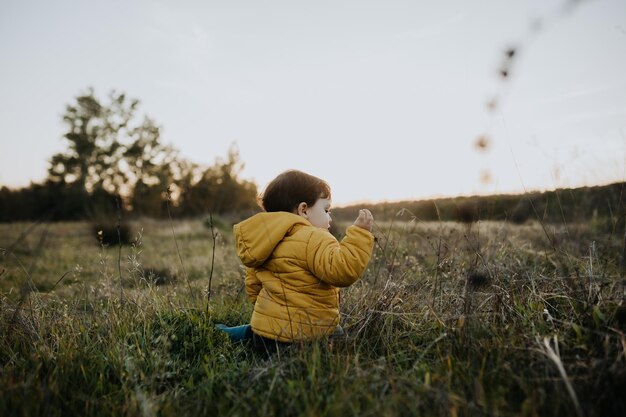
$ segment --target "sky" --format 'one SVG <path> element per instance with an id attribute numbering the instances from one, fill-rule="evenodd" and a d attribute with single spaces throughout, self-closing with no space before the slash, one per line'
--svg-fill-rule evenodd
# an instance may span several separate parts
<path id="1" fill-rule="evenodd" d="M 104 101 L 112 89 L 142 101 L 138 113 L 148 115 L 162 127 L 162 141 L 179 149 L 182 157 L 207 166 L 226 156 L 230 146 L 236 146 L 245 165 L 241 177 L 256 182 L 260 189 L 285 169 L 300 169 L 329 181 L 335 204 L 406 200 L 446 196 L 508 193 L 605 184 L 626 180 L 626 4 L 624 0 L 442 1 L 409 0 L 227 1 L 162 1 L 0 0 L 0 185 L 17 187 L 44 180 L 50 156 L 67 148 L 61 117 L 67 104 L 91 87 Z"/>

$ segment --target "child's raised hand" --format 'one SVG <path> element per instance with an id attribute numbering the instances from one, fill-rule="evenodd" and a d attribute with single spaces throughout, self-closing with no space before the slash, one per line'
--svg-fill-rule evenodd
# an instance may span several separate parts
<path id="1" fill-rule="evenodd" d="M 354 223 L 355 226 L 371 231 L 373 224 L 373 216 L 371 212 L 367 209 L 361 209 L 357 218 Z"/>

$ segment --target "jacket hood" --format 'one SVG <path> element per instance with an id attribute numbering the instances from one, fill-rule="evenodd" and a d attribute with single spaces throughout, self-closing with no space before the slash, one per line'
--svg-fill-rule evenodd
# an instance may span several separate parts
<path id="1" fill-rule="evenodd" d="M 279 242 L 297 226 L 311 226 L 310 222 L 298 215 L 287 212 L 263 212 L 255 215 L 233 226 L 237 254 L 245 266 L 250 267 L 257 267 L 263 264 L 272 253 Z"/>

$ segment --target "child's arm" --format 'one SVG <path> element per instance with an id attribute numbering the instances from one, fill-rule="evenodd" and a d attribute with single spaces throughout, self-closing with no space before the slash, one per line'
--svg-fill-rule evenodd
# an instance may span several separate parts
<path id="1" fill-rule="evenodd" d="M 346 287 L 357 281 L 364 271 L 371 257 L 374 244 L 374 237 L 369 230 L 353 224 L 347 229 L 345 237 L 339 243 L 333 236 L 326 232 L 316 233 L 312 235 L 307 251 L 307 263 L 311 272 L 325 282 L 338 287 Z"/>
<path id="2" fill-rule="evenodd" d="M 246 292 L 252 304 L 255 304 L 258 295 L 262 288 L 262 283 L 258 279 L 256 275 L 256 269 L 248 267 L 247 266 L 245 280 Z"/>

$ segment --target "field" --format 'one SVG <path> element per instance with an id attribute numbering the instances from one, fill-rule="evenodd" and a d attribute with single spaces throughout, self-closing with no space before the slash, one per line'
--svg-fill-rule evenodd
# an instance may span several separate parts
<path id="1" fill-rule="evenodd" d="M 252 311 L 243 291 L 242 270 L 234 252 L 229 223 L 216 220 L 213 230 L 204 220 L 174 221 L 136 220 L 130 224 L 131 245 L 104 244 L 96 238 L 98 229 L 87 223 L 0 224 L 0 415 L 5 416 L 227 416 L 234 415 L 283 416 L 611 416 L 626 415 L 626 313 L 624 276 L 620 269 L 624 230 L 606 222 L 552 226 L 531 222 L 521 225 L 496 222 L 460 223 L 416 221 L 404 215 L 391 222 L 379 222 L 375 228 L 377 242 L 371 263 L 360 282 L 342 291 L 342 324 L 349 338 L 331 347 L 325 340 L 294 347 L 266 360 L 244 344 L 232 344 L 213 324 L 244 324 Z"/>

